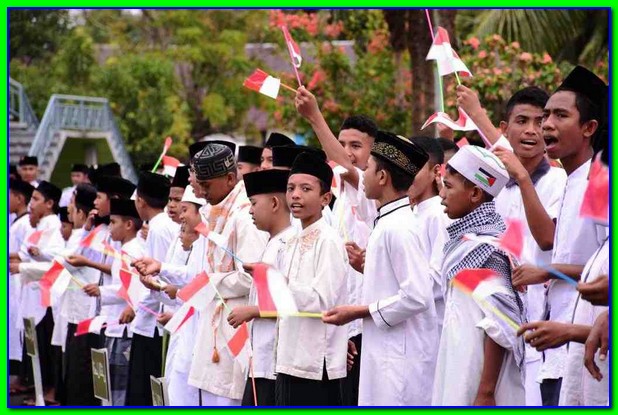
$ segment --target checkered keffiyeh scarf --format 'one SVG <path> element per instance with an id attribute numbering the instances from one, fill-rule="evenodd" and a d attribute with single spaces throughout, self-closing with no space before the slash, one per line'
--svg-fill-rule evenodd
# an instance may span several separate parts
<path id="1" fill-rule="evenodd" d="M 445 244 L 444 251 L 446 257 L 463 241 L 463 236 L 470 233 L 478 235 L 498 237 L 507 229 L 501 217 L 495 210 L 495 202 L 491 201 L 483 204 L 472 212 L 450 225 L 447 229 L 449 241 Z M 449 269 L 446 277 L 449 282 L 459 271 L 465 269 L 480 268 L 498 249 L 488 244 L 480 244 L 477 248 L 473 250 L 453 267 Z M 510 275 L 509 269 L 506 273 Z"/>
<path id="2" fill-rule="evenodd" d="M 463 235 L 470 234 L 498 237 L 505 231 L 506 227 L 501 217 L 495 210 L 495 203 L 491 201 L 482 205 L 466 216 L 452 224 L 447 229 L 449 240 L 445 245 L 444 252 L 445 268 L 444 271 L 448 282 L 463 269 L 485 268 L 491 269 L 498 275 L 509 290 L 509 294 L 497 292 L 490 295 L 487 300 L 518 324 L 522 324 L 525 320 L 525 313 L 524 306 L 519 296 L 512 286 L 510 261 L 504 253 L 492 245 L 464 240 Z M 505 326 L 503 331 L 507 335 L 518 365 L 523 371 L 524 351 L 523 338 L 517 338 L 512 328 Z M 494 319 L 499 325 L 504 326 L 504 322 L 499 319 Z"/>

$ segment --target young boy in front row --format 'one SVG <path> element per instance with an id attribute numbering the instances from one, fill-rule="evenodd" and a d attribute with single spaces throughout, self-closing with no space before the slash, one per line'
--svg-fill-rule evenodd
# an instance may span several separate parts
<path id="1" fill-rule="evenodd" d="M 490 303 L 519 326 L 523 319 L 523 306 L 511 283 L 511 267 L 507 256 L 491 245 L 466 239 L 463 235 L 470 234 L 498 237 L 506 228 L 500 216 L 496 213 L 493 199 L 508 182 L 509 176 L 504 166 L 496 156 L 483 148 L 468 145 L 461 148 L 447 164 L 443 187 L 440 193 L 446 213 L 451 219 L 459 219 L 447 228 L 449 239 L 444 248 L 444 260 L 442 268 L 443 282 L 446 286 L 444 323 L 441 337 L 433 391 L 432 405 L 447 405 L 466 406 L 525 405 L 525 400 L 522 373 L 524 358 L 524 344 L 516 336 L 516 331 L 484 306 Z M 483 268 L 492 270 L 497 276 L 484 292 L 484 301 L 479 303 L 469 295 L 453 287 L 452 280 L 461 270 Z"/>
<path id="2" fill-rule="evenodd" d="M 285 199 L 288 177 L 288 171 L 274 169 L 244 174 L 244 179 L 247 195 L 251 203 L 250 213 L 257 228 L 262 231 L 268 232 L 270 237 L 262 257 L 262 262 L 281 270 L 282 256 L 287 240 L 295 235 L 296 229 L 291 225 L 290 212 Z M 242 401 L 242 406 L 254 406 L 253 382 L 255 382 L 257 401 L 257 406 L 275 406 L 275 372 L 274 355 L 276 327 L 276 320 L 272 318 L 260 318 L 260 313 L 258 308 L 255 287 L 253 285 L 249 299 L 249 305 L 234 308 L 227 321 L 235 328 L 241 324 L 255 319 L 251 326 L 251 335 L 253 354 L 253 373 L 249 374 Z"/>
<path id="3" fill-rule="evenodd" d="M 302 153 L 296 158 L 288 180 L 286 199 L 293 216 L 301 221 L 302 229 L 287 245 L 285 255 L 286 263 L 283 270 L 299 311 L 320 313 L 346 301 L 346 277 L 347 257 L 343 242 L 332 227 L 326 224 L 322 216 L 322 210 L 330 201 L 330 184 L 334 175 L 326 162 L 310 154 Z M 278 339 L 276 351 L 276 405 L 281 406 L 315 405 L 320 406 L 340 405 L 340 379 L 346 377 L 347 343 L 347 329 L 324 324 L 319 318 L 288 317 L 278 320 Z"/>

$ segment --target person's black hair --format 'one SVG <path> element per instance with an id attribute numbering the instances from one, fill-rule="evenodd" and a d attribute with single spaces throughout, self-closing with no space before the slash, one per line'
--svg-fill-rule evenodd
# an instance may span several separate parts
<path id="1" fill-rule="evenodd" d="M 364 115 L 354 115 L 345 119 L 340 129 L 340 131 L 348 129 L 354 129 L 367 134 L 373 138 L 375 138 L 377 134 L 378 128 L 377 124 L 369 117 Z"/>
<path id="2" fill-rule="evenodd" d="M 459 148 L 456 143 L 452 140 L 446 138 L 440 137 L 439 137 L 435 139 L 441 147 L 443 151 L 443 153 L 448 153 L 446 152 L 453 151 L 455 154 L 459 149 Z"/>
<path id="3" fill-rule="evenodd" d="M 425 151 L 429 156 L 429 161 L 431 168 L 437 164 L 444 164 L 444 151 L 440 145 L 435 138 L 431 138 L 426 136 L 414 136 L 410 138 L 410 141 L 417 145 Z"/>
<path id="4" fill-rule="evenodd" d="M 152 208 L 157 209 L 164 209 L 168 202 L 167 198 L 166 200 L 156 198 L 143 194 L 138 190 L 136 195 L 143 199 L 146 204 L 147 205 Z"/>
<path id="5" fill-rule="evenodd" d="M 549 94 L 543 89 L 533 86 L 521 89 L 511 96 L 505 108 L 505 116 L 504 120 L 508 121 L 511 115 L 513 110 L 516 105 L 523 105 L 527 104 L 544 110 L 544 108 L 549 98 Z"/>
<path id="6" fill-rule="evenodd" d="M 409 176 L 411 175 L 405 173 L 400 169 L 392 164 L 384 161 L 377 157 L 373 157 L 376 163 L 376 170 L 386 170 L 389 174 L 391 178 L 391 182 L 395 190 L 399 192 L 403 191 L 407 191 L 412 184 L 414 180 L 414 176 Z"/>
<path id="7" fill-rule="evenodd" d="M 120 216 L 124 222 L 129 221 L 133 222 L 134 226 L 136 231 L 138 231 L 142 228 L 143 224 L 143 221 L 139 218 L 138 218 L 131 216 Z"/>

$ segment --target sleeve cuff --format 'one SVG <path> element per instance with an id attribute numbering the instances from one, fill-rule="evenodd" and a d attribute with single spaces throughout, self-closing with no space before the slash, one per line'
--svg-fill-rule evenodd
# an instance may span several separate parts
<path id="1" fill-rule="evenodd" d="M 369 305 L 369 310 L 371 317 L 376 325 L 381 329 L 387 329 L 393 327 L 386 319 L 384 313 L 382 313 L 381 308 L 384 309 L 384 299 L 383 301 L 382 307 L 380 307 L 380 299 L 378 301 Z"/>

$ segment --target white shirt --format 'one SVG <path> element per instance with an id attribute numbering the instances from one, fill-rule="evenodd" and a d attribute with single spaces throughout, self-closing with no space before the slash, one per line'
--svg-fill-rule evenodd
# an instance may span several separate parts
<path id="1" fill-rule="evenodd" d="M 335 217 L 339 236 L 346 242 L 354 242 L 362 249 L 366 248 L 373 224 L 374 219 L 377 215 L 376 201 L 367 199 L 365 192 L 355 188 L 350 184 L 341 179 L 341 192 L 334 205 L 333 213 Z M 347 304 L 361 305 L 362 294 L 363 274 L 356 271 L 350 266 L 348 266 L 348 276 L 347 280 L 348 298 Z M 362 320 L 358 319 L 348 324 L 348 335 L 350 338 L 362 333 Z M 355 168 L 359 178 L 359 188 L 362 188 L 364 174 L 362 170 Z"/>
<path id="2" fill-rule="evenodd" d="M 71 280 L 66 292 L 64 294 L 61 301 L 60 314 L 66 319 L 68 323 L 76 324 L 88 318 L 94 317 L 96 309 L 96 298 L 88 296 L 75 281 Z M 100 271 L 89 267 L 74 267 L 65 262 L 63 264 L 67 270 L 78 280 L 85 285 L 99 283 Z M 73 253 L 83 255 L 88 249 L 81 248 L 79 244 L 88 232 L 82 228 L 74 229 L 67 243 L 67 251 Z"/>
<path id="3" fill-rule="evenodd" d="M 322 218 L 303 230 L 287 244 L 285 274 L 299 311 L 319 313 L 345 303 L 346 295 L 346 268 L 348 261 L 343 242 L 332 228 Z M 287 317 L 278 321 L 278 338 L 276 360 L 276 372 L 311 380 L 322 380 L 324 365 L 330 380 L 346 377 L 347 341 L 347 329 L 343 327 L 327 325 L 318 318 Z"/>
<path id="4" fill-rule="evenodd" d="M 442 322 L 444 315 L 444 293 L 447 287 L 443 283 L 441 270 L 443 259 L 443 254 L 444 246 L 448 240 L 448 233 L 446 229 L 452 222 L 444 212 L 444 206 L 441 205 L 442 200 L 439 196 L 435 196 L 415 205 L 413 212 L 414 212 L 417 218 L 421 248 L 425 258 L 429 260 L 429 274 L 433 281 L 433 297 L 436 310 L 439 332 L 440 334 L 442 327 Z"/>
<path id="5" fill-rule="evenodd" d="M 189 385 L 202 389 L 212 394 L 231 399 L 242 399 L 247 378 L 242 364 L 235 360 L 225 345 L 237 331 L 226 321 L 229 314 L 228 308 L 219 307 L 220 300 L 216 297 L 200 315 L 199 326 L 194 342 L 194 348 L 188 380 Z M 240 192 L 230 209 L 231 214 L 227 218 L 221 235 L 228 240 L 228 249 L 246 263 L 258 262 L 262 257 L 269 234 L 257 230 L 249 214 L 250 205 L 245 192 L 236 187 L 234 192 Z M 204 270 L 209 274 L 211 284 L 214 284 L 230 309 L 246 305 L 252 281 L 250 275 L 243 271 L 240 265 L 233 260 L 233 269 L 228 272 L 221 272 L 221 266 L 229 255 L 223 249 L 215 248 L 213 258 L 214 270 L 207 258 Z M 215 337 L 220 360 L 217 364 L 212 361 L 213 352 L 215 345 Z M 201 212 L 207 220 L 214 206 L 206 205 Z M 241 181 L 235 186 L 245 186 Z"/>
<path id="6" fill-rule="evenodd" d="M 407 196 L 380 206 L 378 219 L 367 246 L 363 292 L 363 304 L 368 304 L 371 317 L 364 319 L 360 368 L 359 405 L 365 406 L 388 405 L 430 405 L 438 339 L 437 320 L 432 291 L 433 281 L 429 272 L 429 260 L 422 248 L 420 228 Z"/>
<path id="7" fill-rule="evenodd" d="M 567 360 L 560 396 L 560 406 L 605 406 L 609 396 L 610 360 L 600 361 L 598 351 L 594 359 L 595 363 L 599 368 L 603 377 L 600 382 L 593 378 L 583 364 L 584 360 L 585 345 L 580 343 L 572 342 L 567 345 Z M 593 255 L 588 262 L 582 274 L 582 282 L 592 282 L 602 275 L 609 275 L 609 259 L 610 255 L 609 240 L 606 240 L 600 248 Z M 578 296 L 572 320 L 572 324 L 592 326 L 599 315 L 608 310 L 607 306 L 595 306 Z"/>
<path id="8" fill-rule="evenodd" d="M 545 266 L 551 264 L 552 250 L 543 251 L 538 245 L 529 228 L 520 187 L 516 185 L 505 187 L 495 199 L 496 211 L 505 219 L 517 219 L 523 224 L 523 249 L 520 263 L 538 266 Z M 555 167 L 550 167 L 548 172 L 540 178 L 534 185 L 537 194 L 543 207 L 551 219 L 555 220 L 558 215 L 567 177 L 563 169 Z M 527 318 L 529 322 L 542 320 L 545 300 L 545 288 L 542 284 L 528 285 L 526 293 L 522 298 L 526 301 Z M 526 343 L 526 362 L 541 360 L 542 354 Z M 536 374 L 526 373 L 527 376 Z"/>
<path id="9" fill-rule="evenodd" d="M 52 214 L 41 218 L 35 228 L 31 228 L 31 230 L 26 236 L 20 248 L 19 255 L 23 262 L 35 261 L 36 262 L 50 262 L 57 255 L 61 254 L 65 247 L 65 242 L 60 231 L 61 227 L 60 218 L 56 215 Z M 44 231 L 37 245 L 39 252 L 39 256 L 33 257 L 28 253 L 28 249 L 31 245 L 26 242 L 30 235 L 36 231 Z"/>
<path id="10" fill-rule="evenodd" d="M 103 284 L 99 288 L 101 295 L 101 308 L 100 315 L 107 317 L 106 321 L 109 325 L 105 331 L 105 337 L 122 338 L 126 328 L 130 327 L 126 324 L 117 324 L 122 313 L 127 306 L 127 302 L 117 294 L 121 288 L 122 284 L 119 273 L 122 263 L 120 258 L 114 258 L 112 263 L 111 276 L 104 274 L 106 277 Z M 121 250 L 130 256 L 136 258 L 141 258 L 144 254 L 143 246 L 136 237 L 121 246 Z M 128 336 L 132 338 L 132 331 L 128 330 Z"/>
<path id="11" fill-rule="evenodd" d="M 75 192 L 76 186 L 72 186 L 63 189 L 60 200 L 58 204 L 59 207 L 64 207 L 68 206 L 71 200 L 74 190 Z"/>
<path id="12" fill-rule="evenodd" d="M 29 217 L 28 213 L 26 213 L 14 221 L 10 227 L 8 238 L 9 246 L 9 253 L 17 253 L 25 240 L 26 240 L 26 236 L 33 232 L 33 229 L 30 224 Z"/>
<path id="13" fill-rule="evenodd" d="M 590 159 L 568 176 L 557 221 L 552 259 L 552 264 L 570 264 L 583 266 L 605 239 L 607 229 L 579 216 L 579 212 L 588 182 L 588 175 L 591 164 Z M 552 279 L 547 292 L 547 300 L 550 311 L 550 321 L 569 322 L 573 314 L 577 292 L 574 286 L 560 279 Z M 554 379 L 561 378 L 564 373 L 566 358 L 566 346 L 554 349 L 549 349 L 544 352 L 545 359 L 539 374 L 539 379 Z"/>
<path id="14" fill-rule="evenodd" d="M 171 220 L 165 212 L 160 212 L 149 221 L 149 231 L 146 239 L 145 252 L 145 256 L 161 261 L 165 259 L 170 246 L 178 236 L 180 231 L 179 225 Z M 131 324 L 131 331 L 142 336 L 153 338 L 156 329 L 162 335 L 162 329 L 157 323 L 155 316 L 140 307 L 135 312 L 135 318 Z M 153 311 L 159 311 L 161 305 L 158 296 L 152 292 L 139 304 Z"/>
<path id="15" fill-rule="evenodd" d="M 254 368 L 253 377 L 258 378 L 275 379 L 275 364 L 274 357 L 276 346 L 275 338 L 276 334 L 276 319 L 272 318 L 258 318 L 253 320 L 251 327 L 251 339 L 252 343 Z M 284 267 L 282 257 L 286 249 L 286 242 L 297 233 L 294 227 L 290 226 L 273 237 L 267 243 L 261 262 L 271 265 L 280 270 Z M 249 304 L 258 305 L 257 298 L 254 284 L 249 295 Z"/>

